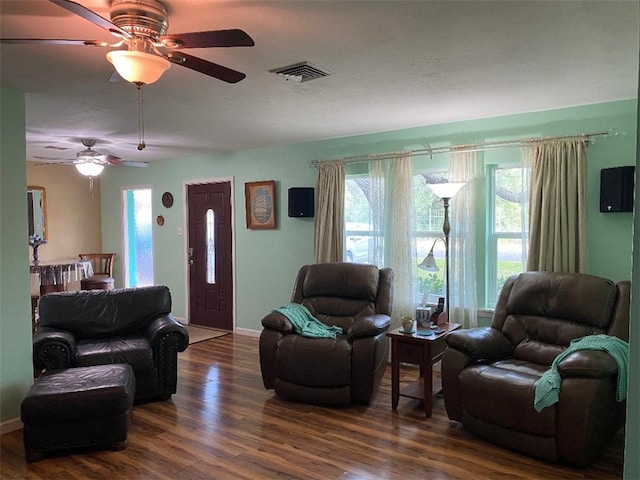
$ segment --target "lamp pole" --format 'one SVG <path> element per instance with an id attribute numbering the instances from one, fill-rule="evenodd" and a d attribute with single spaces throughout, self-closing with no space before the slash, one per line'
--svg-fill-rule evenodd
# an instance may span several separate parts
<path id="1" fill-rule="evenodd" d="M 450 282 L 449 281 L 450 276 L 449 275 L 449 242 L 450 226 L 448 213 L 450 197 L 443 197 L 444 216 L 443 231 L 445 239 L 445 262 L 446 290 L 445 292 L 446 310 L 448 316 L 449 314 Z"/>
<path id="2" fill-rule="evenodd" d="M 444 214 L 444 219 L 443 228 L 445 247 L 445 276 L 446 278 L 445 303 L 447 315 L 450 315 L 449 309 L 450 303 L 450 270 L 449 247 L 449 238 L 450 230 L 449 215 L 448 211 L 449 207 L 449 200 L 466 184 L 463 182 L 431 184 L 427 184 L 430 189 L 439 197 L 443 200 Z"/>

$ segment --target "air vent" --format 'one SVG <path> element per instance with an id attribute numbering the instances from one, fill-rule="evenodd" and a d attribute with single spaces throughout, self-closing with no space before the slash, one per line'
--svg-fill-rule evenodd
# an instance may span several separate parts
<path id="1" fill-rule="evenodd" d="M 313 65 L 307 62 L 297 64 L 269 71 L 271 73 L 275 73 L 289 81 L 294 81 L 299 83 L 308 81 L 332 75 L 332 73 L 319 67 Z"/>

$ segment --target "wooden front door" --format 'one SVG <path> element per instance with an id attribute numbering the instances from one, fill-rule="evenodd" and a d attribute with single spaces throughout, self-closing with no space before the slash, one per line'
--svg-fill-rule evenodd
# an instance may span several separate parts
<path id="1" fill-rule="evenodd" d="M 189 316 L 191 324 L 226 330 L 233 330 L 232 228 L 231 207 L 231 182 L 187 185 L 188 219 L 189 295 Z"/>

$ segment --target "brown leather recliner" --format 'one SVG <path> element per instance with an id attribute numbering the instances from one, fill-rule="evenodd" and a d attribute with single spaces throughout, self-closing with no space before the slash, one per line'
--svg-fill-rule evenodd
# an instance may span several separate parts
<path id="1" fill-rule="evenodd" d="M 572 273 L 527 272 L 510 278 L 502 289 L 490 327 L 456 331 L 445 338 L 448 346 L 442 361 L 442 376 L 444 401 L 449 418 L 461 422 L 467 430 L 497 444 L 541 459 L 585 465 L 594 460 L 624 423 L 626 402 L 616 402 L 618 365 L 612 356 L 601 350 L 582 350 L 571 353 L 557 364 L 561 379 L 559 401 L 537 412 L 534 408 L 535 389 L 537 381 L 574 339 L 590 335 L 607 334 L 628 341 L 630 297 L 630 282 L 615 283 L 609 280 L 591 275 Z"/>
<path id="2" fill-rule="evenodd" d="M 334 405 L 355 403 L 368 405 L 376 393 L 388 362 L 388 343 L 385 333 L 389 329 L 391 318 L 393 271 L 388 268 L 379 269 L 375 266 L 349 263 L 328 263 L 303 266 L 300 270 L 294 286 L 291 302 L 305 305 L 313 316 L 328 326 L 337 325 L 344 331 L 335 338 L 311 338 L 298 335 L 287 317 L 274 310 L 262 319 L 263 330 L 260 337 L 260 361 L 264 386 L 283 398 L 310 403 Z"/>

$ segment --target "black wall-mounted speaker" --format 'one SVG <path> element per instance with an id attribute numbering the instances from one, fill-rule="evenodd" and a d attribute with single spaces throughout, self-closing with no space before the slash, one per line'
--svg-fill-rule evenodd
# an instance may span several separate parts
<path id="1" fill-rule="evenodd" d="M 314 187 L 292 187 L 288 189 L 288 216 L 301 218 L 314 216 Z"/>
<path id="2" fill-rule="evenodd" d="M 601 170 L 600 197 L 600 212 L 633 212 L 634 190 L 635 166 L 624 166 L 604 169 Z"/>

